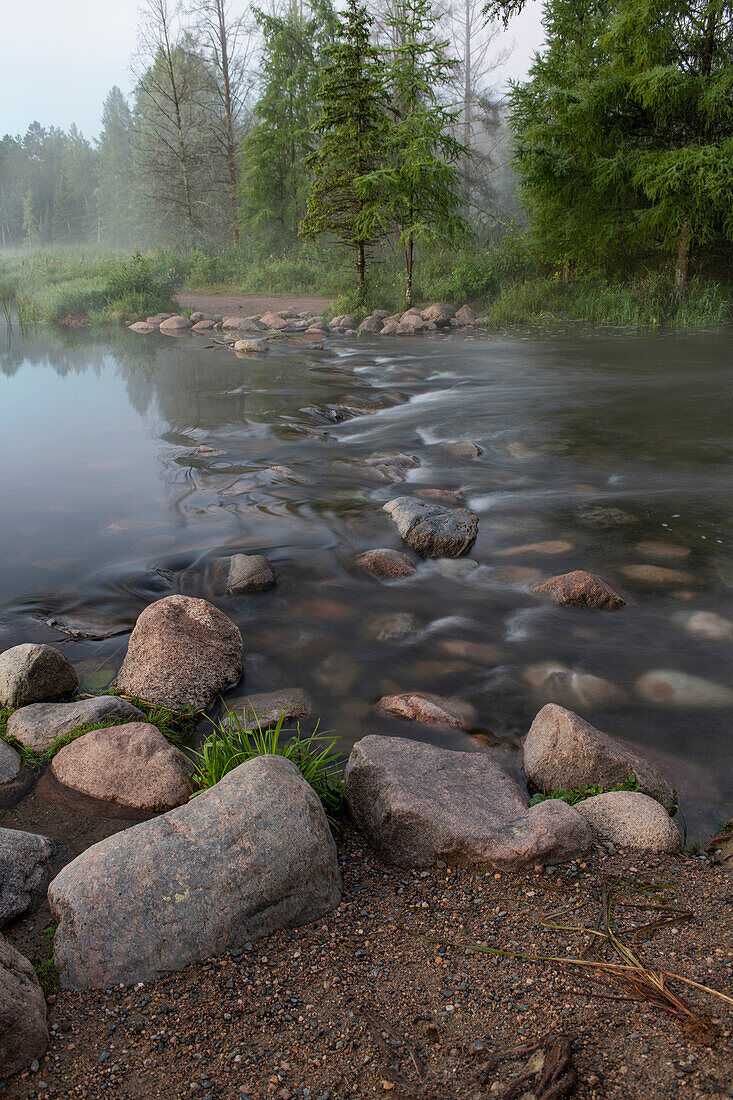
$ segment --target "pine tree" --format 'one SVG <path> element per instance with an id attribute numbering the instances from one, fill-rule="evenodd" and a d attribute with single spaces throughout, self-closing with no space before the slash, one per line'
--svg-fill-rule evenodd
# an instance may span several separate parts
<path id="1" fill-rule="evenodd" d="M 412 303 L 415 245 L 419 242 L 439 239 L 446 245 L 471 232 L 461 213 L 462 202 L 457 164 L 468 150 L 453 136 L 459 113 L 442 102 L 441 94 L 448 89 L 451 72 L 457 63 L 446 55 L 447 43 L 438 39 L 434 32 L 435 23 L 430 0 L 399 0 L 388 20 L 393 45 L 389 48 L 386 78 L 392 116 L 387 130 L 383 165 L 356 184 L 367 211 L 364 229 L 373 232 L 395 223 L 399 231 L 399 241 L 404 250 L 406 271 L 405 296 L 408 307 Z"/>
<path id="2" fill-rule="evenodd" d="M 512 123 L 517 135 L 516 165 L 533 230 L 548 261 L 617 270 L 652 263 L 673 269 L 677 288 L 685 288 L 693 250 L 709 266 L 721 260 L 733 240 L 733 4 L 728 0 L 548 0 L 544 11 L 549 41 L 531 69 L 529 82 L 513 90 Z"/>
<path id="3" fill-rule="evenodd" d="M 307 161 L 313 177 L 305 218 L 301 226 L 301 235 L 307 239 L 331 233 L 338 242 L 356 253 L 357 280 L 361 300 L 365 292 L 367 254 L 378 232 L 367 205 L 374 202 L 374 188 L 369 200 L 359 194 L 357 181 L 377 169 L 386 126 L 386 100 L 378 51 L 370 42 L 371 20 L 366 8 L 355 0 L 350 0 L 345 15 L 337 24 L 335 43 L 327 50 L 320 88 L 321 118 L 314 129 L 321 139 L 320 149 Z"/>
<path id="4" fill-rule="evenodd" d="M 293 0 L 284 15 L 271 15 L 253 8 L 255 18 L 264 35 L 261 92 L 254 110 L 254 125 L 241 146 L 240 218 L 245 225 L 256 230 L 274 232 L 281 238 L 295 237 L 305 212 L 309 183 L 305 161 L 313 153 L 315 141 L 313 129 L 317 116 L 317 92 L 321 60 L 325 43 L 331 38 L 335 24 L 335 16 L 329 0 L 318 0 L 306 15 Z"/>

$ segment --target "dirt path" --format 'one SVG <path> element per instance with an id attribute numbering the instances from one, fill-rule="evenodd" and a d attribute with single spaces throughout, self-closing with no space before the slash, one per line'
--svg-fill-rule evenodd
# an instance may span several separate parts
<path id="1" fill-rule="evenodd" d="M 208 294 L 201 292 L 183 292 L 176 296 L 181 307 L 213 314 L 217 316 L 247 316 L 260 315 L 270 310 L 276 312 L 284 309 L 302 311 L 311 310 L 318 312 L 326 308 L 332 300 L 326 297 L 293 295 L 283 296 Z"/>

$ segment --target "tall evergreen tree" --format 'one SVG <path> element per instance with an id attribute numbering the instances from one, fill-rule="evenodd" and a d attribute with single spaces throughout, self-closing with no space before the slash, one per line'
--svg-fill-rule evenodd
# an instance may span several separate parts
<path id="1" fill-rule="evenodd" d="M 327 52 L 320 88 L 321 118 L 314 129 L 321 139 L 320 147 L 307 163 L 313 173 L 313 180 L 308 200 L 306 216 L 301 226 L 301 235 L 308 239 L 328 233 L 356 254 L 357 280 L 361 299 L 365 291 L 367 253 L 378 231 L 368 209 L 369 200 L 359 193 L 357 181 L 378 168 L 386 124 L 386 100 L 379 55 L 370 40 L 371 22 L 367 9 L 356 0 L 349 0 L 345 15 L 337 24 L 335 41 Z"/>
<path id="2" fill-rule="evenodd" d="M 457 164 L 467 151 L 454 135 L 459 111 L 446 105 L 442 97 L 447 91 L 451 74 L 457 63 L 446 54 L 447 43 L 436 36 L 431 0 L 398 0 L 388 21 L 393 44 L 388 51 L 386 79 L 392 114 L 386 137 L 383 165 L 357 184 L 367 213 L 364 229 L 373 232 L 394 223 L 399 231 L 399 240 L 404 250 L 406 271 L 405 296 L 408 306 L 412 303 L 415 246 L 418 242 L 438 239 L 447 244 L 470 232 L 461 212 L 462 200 Z"/>
<path id="3" fill-rule="evenodd" d="M 673 270 L 677 287 L 684 288 L 694 249 L 701 262 L 716 263 L 733 242 L 733 4 L 730 0 L 547 0 L 544 13 L 549 42 L 532 67 L 529 81 L 512 93 L 512 120 L 517 136 L 516 165 L 534 231 L 548 260 L 558 263 L 613 268 L 660 262 Z"/>
<path id="4" fill-rule="evenodd" d="M 254 125 L 242 145 L 240 199 L 241 220 L 250 228 L 277 233 L 282 238 L 295 237 L 305 212 L 309 183 L 305 161 L 314 150 L 315 140 L 313 130 L 317 117 L 318 84 L 324 47 L 331 38 L 335 27 L 335 16 L 329 0 L 320 0 L 306 13 L 292 0 L 284 15 L 271 15 L 254 8 L 255 18 L 264 36 L 260 95 L 254 110 Z"/>
<path id="5" fill-rule="evenodd" d="M 102 131 L 98 145 L 99 173 L 98 204 L 102 239 L 107 243 L 122 247 L 134 244 L 136 237 L 136 182 L 134 170 L 134 129 L 132 112 L 121 90 L 115 85 L 104 100 L 102 115 Z"/>

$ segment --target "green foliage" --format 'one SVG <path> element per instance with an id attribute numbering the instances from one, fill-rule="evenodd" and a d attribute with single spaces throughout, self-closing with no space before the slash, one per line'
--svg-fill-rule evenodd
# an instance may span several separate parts
<path id="1" fill-rule="evenodd" d="M 181 282 L 179 274 L 174 269 L 157 269 L 151 259 L 136 251 L 130 261 L 120 261 L 109 273 L 104 290 L 104 295 L 107 311 L 121 319 L 133 319 L 175 307 L 173 295 Z"/>
<path id="2" fill-rule="evenodd" d="M 323 48 L 333 33 L 335 16 L 329 0 L 315 0 L 304 15 L 302 8 L 290 4 L 284 15 L 268 14 L 257 8 L 253 9 L 256 21 L 264 36 L 260 95 L 254 110 L 254 123 L 241 148 L 240 216 L 243 227 L 263 234 L 279 234 L 281 238 L 295 238 L 306 207 L 308 180 L 305 163 L 316 147 L 313 129 L 317 115 L 317 90 Z"/>
<path id="3" fill-rule="evenodd" d="M 335 42 L 328 47 L 320 85 L 321 116 L 314 129 L 320 138 L 320 147 L 307 163 L 313 174 L 306 216 L 300 228 L 302 237 L 313 239 L 324 234 L 332 234 L 338 242 L 354 252 L 360 299 L 365 293 L 367 253 L 381 231 L 367 206 L 381 201 L 380 191 L 371 187 L 368 201 L 360 187 L 360 181 L 379 166 L 386 133 L 386 98 L 378 51 L 370 42 L 372 21 L 366 9 L 355 0 L 349 0 L 345 16 L 337 22 Z"/>
<path id="4" fill-rule="evenodd" d="M 563 285 L 557 273 L 553 276 L 534 276 L 522 282 L 505 285 L 495 299 L 489 302 L 486 312 L 490 327 L 551 321 L 559 319 L 628 326 L 657 326 L 665 325 L 683 328 L 718 325 L 733 319 L 733 299 L 730 292 L 719 284 L 697 278 L 691 279 L 683 295 L 668 276 L 653 273 L 623 280 L 613 280 L 596 277 L 579 277 L 568 285 Z"/>
<path id="5" fill-rule="evenodd" d="M 730 196 L 733 189 L 733 7 L 728 0 L 619 0 L 545 0 L 547 45 L 534 61 L 528 83 L 513 88 L 511 120 L 517 137 L 515 163 L 533 229 L 544 258 L 552 263 L 619 273 L 650 264 L 675 272 L 677 286 L 685 286 L 691 256 L 710 271 L 720 264 L 733 239 Z"/>
<path id="6" fill-rule="evenodd" d="M 263 730 L 256 717 L 250 722 L 227 710 L 222 720 L 212 723 L 214 730 L 204 741 L 200 751 L 191 751 L 195 771 L 193 775 L 194 793 L 192 797 L 213 786 L 232 770 L 247 761 L 263 755 L 279 755 L 293 761 L 320 798 L 331 824 L 343 807 L 345 796 L 344 786 L 339 769 L 342 754 L 335 750 L 336 739 L 319 733 L 317 728 L 309 737 L 302 735 L 298 724 L 296 731 L 283 729 L 284 719 L 282 714 L 274 727 Z"/>
<path id="7" fill-rule="evenodd" d="M 547 800 L 559 799 L 570 805 L 574 805 L 583 800 L 606 793 L 621 791 L 641 792 L 642 788 L 634 776 L 630 776 L 613 787 L 605 788 L 599 785 L 574 788 L 569 790 L 558 789 L 546 794 L 539 792 L 533 795 L 529 803 L 531 807 Z"/>

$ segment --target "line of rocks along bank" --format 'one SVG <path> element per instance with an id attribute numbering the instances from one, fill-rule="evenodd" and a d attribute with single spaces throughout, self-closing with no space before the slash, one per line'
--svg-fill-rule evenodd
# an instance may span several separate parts
<path id="1" fill-rule="evenodd" d="M 452 306 L 436 303 L 422 310 L 413 307 L 405 312 L 389 315 L 388 311 L 376 310 L 360 323 L 351 315 L 339 315 L 328 321 L 322 316 L 309 311 L 283 310 L 278 312 L 270 311 L 258 316 L 215 316 L 198 310 L 191 313 L 190 317 L 166 313 L 159 313 L 129 324 L 130 331 L 140 334 L 148 334 L 158 331 L 171 337 L 189 334 L 203 335 L 215 333 L 240 334 L 243 338 L 231 343 L 236 352 L 266 352 L 269 338 L 301 335 L 319 340 L 334 335 L 354 336 L 360 333 L 372 335 L 395 336 L 407 336 L 438 331 L 447 332 L 456 329 L 469 329 L 486 323 L 485 319 L 476 317 L 470 306 L 466 305 L 457 310 Z"/>

